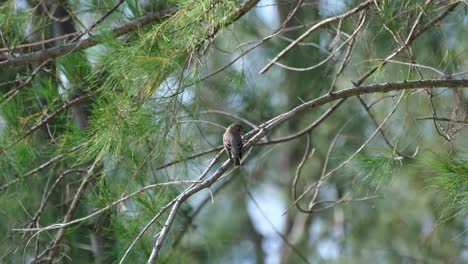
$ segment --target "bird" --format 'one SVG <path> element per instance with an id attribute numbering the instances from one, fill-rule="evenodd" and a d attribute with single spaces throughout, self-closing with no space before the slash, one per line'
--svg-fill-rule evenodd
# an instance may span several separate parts
<path id="1" fill-rule="evenodd" d="M 223 144 L 228 156 L 231 161 L 236 167 L 240 166 L 240 161 L 242 158 L 242 150 L 243 146 L 242 139 L 240 133 L 246 131 L 238 124 L 231 124 L 226 130 L 224 134 L 223 135 Z"/>

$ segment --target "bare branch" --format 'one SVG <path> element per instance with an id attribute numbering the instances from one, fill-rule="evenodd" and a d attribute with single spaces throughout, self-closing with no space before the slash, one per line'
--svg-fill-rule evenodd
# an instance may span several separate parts
<path id="1" fill-rule="evenodd" d="M 67 227 L 87 220 L 102 213 L 123 202 L 135 196 L 151 189 L 172 185 L 187 184 L 199 183 L 201 181 L 185 180 L 175 181 L 159 183 L 148 185 L 130 194 L 126 195 L 119 199 L 110 203 L 106 206 L 86 216 L 82 217 L 69 221 L 65 223 L 53 224 L 45 227 L 31 228 L 25 228 L 13 229 L 13 231 L 25 232 L 36 231 L 40 231 L 40 232 L 44 231 L 57 229 Z"/>
<path id="2" fill-rule="evenodd" d="M 339 107 L 347 98 L 355 96 L 373 93 L 383 93 L 398 90 L 412 89 L 416 88 L 435 87 L 463 88 L 468 84 L 468 80 L 463 79 L 459 80 L 430 80 L 414 81 L 408 81 L 397 83 L 391 83 L 371 85 L 364 85 L 359 87 L 344 89 L 334 93 L 325 95 L 301 105 L 286 113 L 284 113 L 268 121 L 249 132 L 244 137 L 244 139 L 248 139 L 254 134 L 258 132 L 262 127 L 279 119 L 285 118 L 286 115 L 296 114 L 297 111 L 302 112 L 309 108 L 312 108 L 332 102 L 339 101 L 325 113 L 315 122 L 306 128 L 292 135 L 287 136 L 283 138 L 271 140 L 272 141 L 259 143 L 259 145 L 266 145 L 289 141 L 300 137 L 319 125 L 321 123 Z M 210 149 L 181 159 L 169 162 L 158 167 L 157 170 L 161 169 L 208 154 L 221 150 L 223 146 L 219 146 L 216 148 Z"/>
<path id="3" fill-rule="evenodd" d="M 406 40 L 404 45 L 401 45 L 397 48 L 390 54 L 384 59 L 382 61 L 379 66 L 377 66 L 365 73 L 354 83 L 356 86 L 360 86 L 366 80 L 376 71 L 383 66 L 390 60 L 400 53 L 404 49 L 413 41 L 424 32 L 438 23 L 456 8 L 460 2 L 458 1 L 452 4 L 441 14 L 437 17 L 432 20 L 418 30 L 416 29 L 412 31 L 408 36 Z"/>
<path id="4" fill-rule="evenodd" d="M 258 127 L 255 124 L 244 118 L 240 116 L 234 114 L 219 110 L 207 110 L 200 113 L 214 113 L 223 115 L 231 117 L 245 123 L 251 127 L 254 128 Z"/>
<path id="5" fill-rule="evenodd" d="M 248 133 L 243 137 L 251 139 L 244 146 L 245 150 L 249 150 L 253 146 L 272 129 L 276 127 L 309 109 L 337 100 L 359 95 L 380 92 L 385 92 L 426 87 L 434 87 L 443 86 L 452 88 L 461 87 L 468 85 L 468 80 L 423 80 L 419 81 L 414 81 L 398 83 L 392 83 L 369 85 L 342 90 L 335 93 L 323 96 L 305 103 L 264 123 L 257 128 Z M 219 179 L 227 170 L 231 162 L 228 158 L 222 165 L 211 177 L 186 189 L 175 199 L 171 202 L 172 206 L 169 215 L 164 224 L 162 229 L 159 233 L 147 263 L 154 263 L 165 239 L 174 220 L 178 210 L 183 203 L 194 194 L 204 189 L 209 187 Z M 378 132 L 381 127 L 383 126 L 396 109 L 397 103 L 390 113 L 376 130 L 357 151 L 337 167 L 327 173 L 324 178 L 328 177 L 336 171 L 350 162 L 370 141 Z M 221 158 L 223 150 L 211 161 L 209 165 L 198 179 L 199 180 L 203 179 L 216 162 Z M 398 103 L 403 97 L 404 93 L 401 93 Z"/>
<path id="6" fill-rule="evenodd" d="M 91 96 L 89 94 L 81 96 L 66 102 L 62 105 L 55 111 L 40 121 L 19 137 L 17 139 L 2 150 L 0 148 L 0 154 L 4 153 L 6 149 L 10 148 L 11 147 L 30 135 L 40 128 L 47 124 L 50 121 L 56 116 L 71 106 L 84 100 Z"/>
<path id="7" fill-rule="evenodd" d="M 328 18 L 323 20 L 316 24 L 305 32 L 293 42 L 284 49 L 269 63 L 265 67 L 259 71 L 259 74 L 263 74 L 276 63 L 279 59 L 296 45 L 317 29 L 327 24 L 340 20 L 344 19 L 356 13 L 369 7 L 369 5 L 375 0 L 368 0 L 358 6 L 347 12 L 340 15 Z"/>
<path id="8" fill-rule="evenodd" d="M 287 24 L 294 16 L 299 9 L 303 1 L 304 0 L 299 0 L 296 5 L 294 9 L 289 13 L 287 17 L 277 29 L 271 34 L 267 36 L 260 40 L 251 47 L 250 47 L 235 58 L 225 65 L 199 79 L 198 81 L 202 81 L 207 79 L 223 71 L 232 65 L 237 61 L 242 58 L 249 53 L 254 50 L 258 47 L 265 43 L 272 38 L 278 35 L 285 30 L 287 30 L 285 28 Z"/>
<path id="9" fill-rule="evenodd" d="M 302 252 L 300 252 L 298 248 L 290 242 L 289 241 L 287 237 L 278 230 L 267 216 L 267 215 L 257 202 L 256 200 L 251 193 L 247 188 L 245 184 L 243 185 L 246 189 L 247 194 L 258 210 L 264 219 L 267 221 L 274 231 L 289 248 L 305 263 L 310 263 L 307 258 Z"/>
<path id="10" fill-rule="evenodd" d="M 65 215 L 62 223 L 67 223 L 71 218 L 77 208 L 80 201 L 81 197 L 89 182 L 93 174 L 95 168 L 99 160 L 95 160 L 94 162 L 86 172 L 86 174 L 81 182 L 81 183 L 75 194 L 73 199 Z M 44 251 L 40 255 L 36 257 L 34 261 L 39 260 L 43 258 L 52 259 L 56 254 L 58 249 L 58 245 L 60 244 L 62 239 L 65 232 L 65 227 L 60 227 L 56 234 L 54 238 Z"/>
<path id="11" fill-rule="evenodd" d="M 327 62 L 335 56 L 344 46 L 348 44 L 348 42 L 353 42 L 357 34 L 360 30 L 364 24 L 365 20 L 365 14 L 363 11 L 360 17 L 358 26 L 355 29 L 349 37 L 338 47 L 333 51 L 329 53 L 329 55 L 324 59 L 318 63 L 314 65 L 307 67 L 300 68 L 296 67 L 287 66 L 278 62 L 274 62 L 274 64 L 289 70 L 296 71 L 300 72 L 313 70 L 321 66 Z"/>
<path id="12" fill-rule="evenodd" d="M 350 161 L 354 159 L 354 157 L 364 149 L 375 136 L 383 126 L 389 119 L 393 114 L 401 101 L 404 95 L 402 92 L 397 102 L 394 106 L 390 112 L 382 122 L 374 131 L 362 145 L 355 151 L 344 161 L 334 168 L 327 173 L 322 175 L 318 181 L 308 187 L 293 203 L 294 204 L 295 204 L 307 193 L 314 187 L 318 187 L 323 181 L 330 177 L 337 171 L 343 167 L 350 163 Z M 307 211 L 305 211 L 310 213 L 314 212 L 311 207 L 311 210 Z"/>
<path id="13" fill-rule="evenodd" d="M 23 65 L 34 62 L 38 62 L 62 56 L 71 52 L 74 52 L 88 48 L 98 44 L 99 35 L 95 37 L 92 37 L 76 42 L 69 43 L 35 52 L 17 56 L 0 62 L 0 69 L 6 69 L 7 67 Z M 173 8 L 164 10 L 147 15 L 125 24 L 116 28 L 111 31 L 115 37 L 134 31 L 143 26 L 156 22 L 158 22 L 169 16 L 173 15 L 177 10 Z"/>
<path id="14" fill-rule="evenodd" d="M 43 169 L 49 166 L 55 162 L 61 159 L 67 155 L 77 150 L 83 146 L 84 146 L 84 142 L 72 148 L 64 153 L 58 155 L 50 159 L 34 169 L 21 176 L 20 176 L 9 182 L 4 184 L 5 185 L 0 186 L 0 192 L 7 188 L 9 186 L 18 182 L 26 177 L 33 175 Z"/>
<path id="15" fill-rule="evenodd" d="M 456 120 L 449 118 L 438 117 L 437 120 L 440 121 L 447 122 L 451 122 L 463 124 L 468 124 L 468 121 L 462 120 Z M 433 120 L 436 118 L 432 117 L 418 117 L 420 118 L 416 118 L 416 120 Z"/>

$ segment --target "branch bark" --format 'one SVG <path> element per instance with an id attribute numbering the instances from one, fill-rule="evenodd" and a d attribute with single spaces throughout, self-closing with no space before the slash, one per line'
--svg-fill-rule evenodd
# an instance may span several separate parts
<path id="1" fill-rule="evenodd" d="M 90 37 L 76 42 L 68 43 L 63 45 L 50 48 L 39 51 L 17 56 L 0 62 L 0 69 L 5 69 L 8 67 L 24 65 L 35 62 L 39 62 L 59 57 L 69 53 L 79 51 L 93 46 L 98 44 L 99 35 L 95 37 Z M 176 8 L 170 8 L 158 12 L 152 13 L 113 29 L 112 34 L 117 37 L 136 30 L 141 27 L 156 22 L 158 22 L 176 13 Z"/>
<path id="2" fill-rule="evenodd" d="M 271 119 L 245 135 L 245 138 L 250 138 L 243 148 L 247 151 L 257 143 L 262 138 L 274 128 L 306 111 L 322 105 L 343 99 L 355 96 L 373 93 L 381 93 L 393 91 L 418 88 L 437 87 L 444 87 L 451 88 L 464 87 L 468 86 L 468 79 L 461 80 L 429 80 L 407 81 L 396 83 L 391 83 L 368 85 L 341 90 L 335 93 L 325 95 L 302 104 L 291 110 Z M 180 206 L 194 194 L 213 185 L 229 168 L 231 162 L 228 158 L 221 167 L 216 170 L 211 177 L 186 189 L 175 199 L 171 202 L 172 206 L 169 215 L 164 224 L 162 230 L 158 233 L 156 241 L 153 246 L 152 251 L 147 263 L 150 264 L 155 262 L 165 239 L 171 227 Z M 198 179 L 201 180 L 216 161 L 220 159 L 222 152 L 220 152 L 210 163 L 208 167 Z M 327 174 L 331 174 L 334 170 Z"/>

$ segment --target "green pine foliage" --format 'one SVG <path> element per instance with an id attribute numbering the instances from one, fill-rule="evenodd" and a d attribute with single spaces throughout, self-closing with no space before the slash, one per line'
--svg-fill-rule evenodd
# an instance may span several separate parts
<path id="1" fill-rule="evenodd" d="M 115 38 L 105 33 L 98 38 L 102 52 L 92 65 L 88 61 L 89 54 L 82 52 L 73 52 L 58 59 L 55 66 L 59 73 L 55 75 L 38 75 L 11 100 L 2 102 L 2 148 L 6 154 L 1 156 L 0 171 L 2 185 L 12 182 L 0 195 L 4 204 L 12 204 L 14 199 L 21 202 L 5 209 L 1 212 L 11 216 L 23 202 L 37 200 L 23 207 L 26 212 L 15 220 L 9 218 L 2 220 L 2 237 L 9 238 L 9 229 L 26 224 L 39 206 L 44 186 L 49 187 L 65 168 L 88 166 L 93 163 L 97 163 L 93 178 L 92 191 L 87 194 L 74 215 L 87 215 L 90 208 L 100 208 L 147 184 L 165 180 L 164 175 L 155 171 L 154 160 L 163 161 L 172 156 L 180 156 L 181 150 L 178 146 L 166 147 L 169 138 L 173 142 L 184 140 L 183 150 L 192 149 L 191 144 L 180 131 L 177 120 L 180 111 L 184 109 L 177 95 L 181 93 L 188 83 L 196 81 L 197 76 L 186 75 L 187 70 L 196 70 L 199 62 L 197 58 L 210 42 L 206 37 L 209 32 L 220 29 L 227 22 L 237 5 L 234 1 L 221 1 L 212 6 L 210 1 L 168 1 L 158 3 L 158 7 L 177 7 L 177 14 L 153 25 L 144 27 L 124 38 Z M 160 207 L 175 197 L 176 189 L 169 186 L 140 194 L 130 201 L 88 222 L 103 221 L 109 217 L 113 220 L 107 228 L 121 238 L 111 253 L 115 257 L 121 257 L 135 235 L 154 215 Z M 81 130 L 74 125 L 69 110 L 61 111 L 48 126 L 32 133 L 32 137 L 23 138 L 24 133 L 46 118 L 68 100 L 76 96 L 77 89 L 89 95 L 90 107 L 90 119 L 88 128 Z M 31 13 L 14 11 L 14 0 L 1 5 L 0 14 L 3 36 L 11 46 L 23 41 L 27 24 L 31 22 Z M 109 21 L 122 22 L 145 14 L 139 1 L 130 1 L 121 6 Z M 71 200 L 72 194 L 58 190 L 77 185 L 84 174 L 77 173 L 66 176 L 53 193 L 51 204 L 55 204 L 65 197 Z M 143 260 L 149 254 L 152 235 L 162 226 L 156 222 L 146 234 L 130 257 Z M 73 9 L 96 8 L 97 12 L 104 12 L 114 5 L 113 1 L 88 2 L 84 7 L 77 1 L 68 6 Z M 23 180 L 23 175 L 45 162 L 74 148 L 80 145 L 79 149 L 62 157 L 60 161 L 37 172 Z M 43 226 L 58 220 L 63 204 L 56 208 L 48 207 L 40 221 Z M 66 239 L 85 244 L 80 235 L 86 226 L 84 222 L 66 233 Z M 17 193 L 18 188 L 27 188 L 41 186 L 25 193 Z M 168 87 L 167 79 L 176 79 L 175 87 Z M 109 22 L 97 26 L 106 30 L 110 26 Z M 9 252 L 11 248 L 2 246 L 2 251 Z M 126 7 L 131 12 L 130 18 L 125 11 Z M 42 24 L 38 23 L 36 28 L 42 28 Z"/>
<path id="2" fill-rule="evenodd" d="M 221 145 L 221 129 L 199 119 L 223 125 L 240 121 L 203 110 L 222 109 L 246 118 L 257 124 L 325 93 L 346 55 L 345 49 L 335 54 L 324 66 L 308 72 L 293 72 L 274 66 L 269 73 L 259 77 L 256 71 L 311 25 L 324 18 L 318 7 L 322 1 L 306 3 L 287 27 L 288 31 L 272 39 L 225 71 L 202 82 L 200 78 L 223 66 L 255 42 L 269 34 L 272 28 L 256 11 L 269 6 L 260 6 L 231 26 L 241 1 L 181 0 L 147 1 L 128 0 L 84 37 L 94 38 L 99 44 L 82 51 L 74 51 L 54 59 L 31 80 L 26 81 L 38 64 L 10 68 L 0 72 L 0 94 L 5 95 L 20 83 L 24 84 L 16 95 L 0 100 L 0 263 L 21 263 L 46 247 L 57 231 L 43 231 L 29 241 L 31 234 L 24 235 L 11 229 L 30 226 L 42 203 L 49 198 L 35 225 L 44 226 L 61 222 L 91 165 L 89 183 L 71 219 L 84 217 L 150 184 L 180 180 L 191 180 L 198 176 L 213 155 L 208 155 L 160 170 L 161 165 Z M 280 232 L 296 231 L 289 238 L 306 255 L 325 263 L 320 247 L 330 241 L 335 241 L 340 263 L 368 263 L 380 258 L 384 264 L 436 259 L 446 263 L 464 245 L 452 237 L 466 229 L 461 220 L 468 207 L 468 162 L 455 156 L 436 156 L 431 161 L 425 181 L 421 182 L 421 173 L 410 164 L 415 160 L 384 151 L 377 153 L 366 146 L 352 162 L 325 180 L 316 198 L 327 206 L 342 198 L 349 198 L 328 209 L 310 214 L 300 214 L 293 205 L 290 193 L 291 181 L 304 152 L 304 137 L 299 137 L 286 143 L 254 147 L 241 170 L 229 171 L 224 177 L 234 177 L 231 186 L 213 195 L 220 182 L 181 206 L 160 253 L 161 263 L 237 263 L 258 258 L 263 253 L 280 255 L 286 249 L 269 245 L 283 243 L 277 234 L 263 235 L 258 232 L 244 185 L 254 193 L 260 183 L 273 189 L 277 204 L 264 210 L 285 211 L 268 217 L 281 221 Z M 137 235 L 160 210 L 190 184 L 158 187 L 142 192 L 98 215 L 66 229 L 58 261 L 84 263 L 95 262 L 90 246 L 91 232 L 98 231 L 111 240 L 105 254 L 112 261 L 120 260 Z M 421 78 L 416 68 L 393 64 L 381 66 L 381 58 L 402 44 L 394 36 L 406 37 L 414 20 L 424 7 L 424 1 L 385 1 L 376 1 L 383 12 L 366 12 L 366 23 L 356 40 L 348 65 L 335 85 L 335 89 L 349 88 L 360 75 L 375 66 L 379 67 L 366 84 Z M 308 187 L 347 158 L 375 127 L 357 100 L 349 100 L 325 122 L 311 132 L 313 153 L 305 165 L 296 190 L 306 193 L 298 203 L 307 206 L 312 193 Z M 397 144 L 412 147 L 419 143 L 437 147 L 442 139 L 418 120 L 421 113 L 443 112 L 450 107 L 447 97 L 434 92 L 435 107 L 423 96 L 412 90 L 406 92 L 405 104 L 385 126 L 385 133 L 398 136 Z M 54 20 L 34 1 L 27 1 L 32 7 L 18 8 L 18 2 L 9 0 L 0 4 L 1 48 L 52 38 Z M 329 45 L 332 39 L 341 44 L 354 29 L 359 14 L 315 31 L 279 61 L 285 65 L 306 66 L 324 60 L 337 45 Z M 454 38 L 460 43 L 450 50 L 444 41 L 454 36 L 439 36 L 445 25 L 441 25 L 411 46 L 411 61 L 422 64 L 447 66 L 456 71 L 464 62 L 464 38 Z M 98 18 L 107 13 L 117 2 L 109 0 L 69 0 L 64 6 L 78 16 L 71 18 L 77 30 L 84 30 L 89 24 L 89 17 Z M 286 122 L 263 138 L 261 143 L 293 134 L 314 122 L 330 105 L 325 105 Z M 146 262 L 168 211 L 145 232 L 127 257 L 127 263 Z M 176 13 L 120 37 L 112 36 L 112 29 L 154 11 L 174 8 Z M 376 104 L 369 110 L 379 123 L 395 101 L 383 100 L 383 96 L 361 96 L 365 102 Z M 72 108 L 63 106 L 82 94 L 87 96 L 83 103 L 89 122 L 85 128 L 76 124 Z M 432 226 L 442 213 L 438 203 L 446 192 L 451 215 L 447 225 Z M 450 18 L 451 32 L 464 33 L 461 10 Z M 17 51 L 25 53 L 67 43 L 70 39 L 61 40 Z M 330 155 L 326 151 L 336 132 L 343 124 L 347 124 Z M 421 26 L 434 17 L 442 7 L 426 9 Z M 291 9 L 288 2 L 277 2 L 282 19 Z M 442 78 L 426 67 L 422 72 L 426 78 Z M 300 260 L 293 252 L 283 263 L 295 263 Z M 203 205 L 198 204 L 201 194 L 214 198 Z M 342 1 L 343 8 L 353 6 L 363 1 Z M 410 55 L 403 52 L 394 61 L 407 61 Z M 434 186 L 437 197 L 425 191 L 428 184 Z M 179 245 L 172 248 L 182 232 L 186 232 Z M 377 137 L 368 144 L 382 144 L 382 138 Z M 378 196 L 374 199 L 358 200 L 370 194 Z M 54 113 L 52 120 L 37 127 Z M 357 187 L 349 176 L 357 176 Z M 326 14 L 341 13 L 336 8 Z M 339 22 L 341 33 L 335 34 Z M 327 159 L 327 169 L 321 168 Z"/>
<path id="3" fill-rule="evenodd" d="M 379 156 L 361 155 L 357 158 L 359 171 L 361 171 L 357 173 L 360 174 L 359 181 L 363 188 L 371 187 L 376 191 L 383 186 L 391 182 L 393 178 L 398 172 L 402 165 L 401 157 L 399 157 L 395 154 L 387 154 L 389 155 Z"/>
<path id="4" fill-rule="evenodd" d="M 0 23 L 2 31 L 2 38 L 8 41 L 7 44 L 11 47 L 17 44 L 22 42 L 25 38 L 32 11 L 30 10 L 27 11 L 15 9 L 15 5 L 16 1 L 9 0 L 4 2 L 0 4 Z"/>
<path id="5" fill-rule="evenodd" d="M 430 159 L 431 168 L 435 171 L 435 176 L 427 180 L 431 184 L 439 190 L 443 190 L 447 194 L 446 199 L 446 203 L 452 212 L 448 213 L 450 217 L 457 214 L 464 215 L 468 212 L 468 160 L 452 155 L 436 155 Z"/>

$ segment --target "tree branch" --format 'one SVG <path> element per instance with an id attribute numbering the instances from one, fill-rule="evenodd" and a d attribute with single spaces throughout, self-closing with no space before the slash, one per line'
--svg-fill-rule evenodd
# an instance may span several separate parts
<path id="1" fill-rule="evenodd" d="M 91 37 L 77 42 L 68 43 L 63 45 L 50 48 L 39 51 L 17 56 L 0 62 L 0 69 L 5 69 L 12 66 L 18 66 L 34 62 L 40 62 L 45 60 L 59 57 L 69 53 L 79 51 L 93 46 L 98 44 L 99 35 L 95 37 Z M 113 29 L 112 34 L 117 37 L 136 30 L 141 27 L 151 23 L 158 22 L 169 16 L 173 15 L 177 10 L 174 8 L 170 8 L 162 11 L 152 13 Z"/>
<path id="2" fill-rule="evenodd" d="M 284 49 L 263 68 L 259 72 L 259 74 L 263 74 L 271 67 L 284 55 L 295 46 L 313 32 L 320 27 L 338 20 L 344 19 L 358 12 L 367 8 L 375 0 L 368 0 L 349 11 L 340 15 L 328 18 L 321 21 L 313 26 L 305 32 L 293 42 Z"/>
<path id="3" fill-rule="evenodd" d="M 245 135 L 245 138 L 250 138 L 243 148 L 247 151 L 252 147 L 272 129 L 308 110 L 337 100 L 365 94 L 389 92 L 392 91 L 410 89 L 428 87 L 440 87 L 457 88 L 468 86 L 468 80 L 421 80 L 405 82 L 368 85 L 341 90 L 335 93 L 325 95 L 302 104 L 289 111 L 271 119 Z M 172 206 L 169 215 L 164 224 L 162 230 L 158 233 L 157 238 L 150 256 L 147 263 L 154 263 L 165 239 L 174 220 L 176 214 L 181 205 L 189 198 L 196 193 L 204 189 L 209 187 L 213 184 L 226 172 L 232 162 L 228 159 L 223 163 L 221 167 L 216 170 L 211 177 L 193 186 L 188 188 L 184 191 L 175 199 L 171 202 Z M 208 167 L 198 179 L 202 179 L 215 162 L 220 159 L 222 152 L 220 152 L 210 163 Z M 326 174 L 329 175 L 338 169 L 338 167 Z"/>

